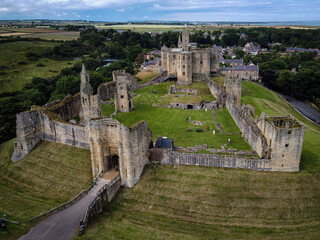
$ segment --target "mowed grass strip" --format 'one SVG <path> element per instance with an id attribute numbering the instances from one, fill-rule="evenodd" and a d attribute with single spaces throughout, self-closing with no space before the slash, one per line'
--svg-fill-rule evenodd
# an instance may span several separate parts
<path id="1" fill-rule="evenodd" d="M 216 129 L 211 111 L 199 110 L 188 110 L 176 108 L 171 108 L 151 107 L 154 103 L 158 104 L 164 101 L 162 97 L 169 92 L 169 86 L 175 84 L 175 82 L 166 82 L 161 84 L 148 86 L 135 91 L 134 104 L 134 110 L 127 113 L 118 113 L 114 118 L 118 120 L 127 126 L 131 126 L 136 123 L 142 120 L 145 120 L 153 134 L 153 140 L 156 141 L 159 136 L 165 136 L 174 139 L 174 145 L 186 147 L 198 145 L 208 144 L 209 147 L 214 148 L 221 149 L 221 145 L 227 144 L 229 138 L 232 138 L 232 143 L 230 147 L 242 150 L 250 150 L 251 148 L 243 138 L 239 135 L 223 135 Z M 204 121 L 204 125 L 200 126 L 196 126 L 189 122 L 186 122 L 186 118 L 190 116 L 191 114 L 191 120 Z M 234 121 L 227 121 L 226 126 L 231 125 L 229 129 L 238 129 Z M 196 129 L 202 129 L 204 132 L 196 132 Z M 216 134 L 214 136 L 212 130 L 216 130 Z M 207 126 L 209 126 L 209 131 L 205 131 Z M 186 130 L 191 128 L 191 132 Z M 152 92 L 153 89 L 155 93 Z"/>
<path id="2" fill-rule="evenodd" d="M 21 160 L 15 163 L 11 162 L 11 156 L 13 151 L 14 139 L 5 143 L 0 146 L 0 213 L 6 213 L 10 220 L 21 222 L 21 225 L 17 225 L 9 224 L 7 233 L 0 233 L 0 239 L 15 239 L 29 230 L 31 226 L 27 220 L 41 213 L 59 205 L 71 199 L 83 190 L 90 186 L 92 179 L 90 154 L 89 150 L 77 148 L 66 145 L 48 142 L 40 142 L 30 154 Z"/>
<path id="3" fill-rule="evenodd" d="M 105 204 L 104 212 L 91 223 L 84 236 L 75 239 L 215 239 L 317 239 L 320 235 L 320 188 L 317 183 L 320 179 L 320 175 L 301 172 L 296 174 L 288 173 L 267 173 L 244 170 L 188 166 L 147 166 L 139 183 L 132 189 L 122 188 L 111 204 Z"/>

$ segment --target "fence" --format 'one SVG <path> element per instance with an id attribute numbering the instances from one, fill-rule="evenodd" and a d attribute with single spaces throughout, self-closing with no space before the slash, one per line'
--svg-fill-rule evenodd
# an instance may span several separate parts
<path id="1" fill-rule="evenodd" d="M 45 216 L 48 216 L 60 211 L 74 204 L 75 203 L 84 196 L 88 194 L 88 193 L 96 184 L 102 173 L 101 171 L 94 179 L 92 184 L 88 189 L 84 190 L 72 199 L 69 201 L 58 206 L 38 215 L 37 216 L 30 219 L 30 223 L 32 223 L 35 221 L 36 221 Z"/>
<path id="2" fill-rule="evenodd" d="M 105 185 L 97 192 L 96 196 L 90 203 L 87 208 L 85 216 L 83 220 L 84 230 L 83 228 L 81 233 L 80 231 L 79 234 L 80 235 L 81 235 L 86 227 L 87 227 L 90 214 L 91 211 L 98 201 L 100 200 L 101 196 L 102 193 L 110 188 L 111 189 L 115 184 L 120 183 L 121 186 L 121 180 L 120 176 L 118 176 L 112 180 Z M 111 201 L 111 199 L 108 199 L 108 201 Z M 81 228 L 80 230 L 81 231 Z"/>

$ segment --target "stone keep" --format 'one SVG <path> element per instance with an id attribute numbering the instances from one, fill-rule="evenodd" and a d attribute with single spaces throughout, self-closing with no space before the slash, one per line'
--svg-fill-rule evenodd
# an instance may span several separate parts
<path id="1" fill-rule="evenodd" d="M 179 35 L 178 48 L 168 48 L 164 45 L 161 49 L 161 58 L 162 70 L 167 72 L 168 75 L 173 78 L 177 78 L 177 85 L 186 85 L 191 84 L 195 81 L 202 81 L 210 79 L 210 74 L 218 71 L 219 65 L 219 53 L 216 49 L 210 48 L 198 48 L 192 44 L 189 43 L 189 32 L 183 30 L 182 35 L 182 39 Z"/>
<path id="2" fill-rule="evenodd" d="M 80 75 L 81 79 L 80 91 L 81 103 L 81 110 L 82 118 L 83 116 L 86 121 L 88 118 L 100 117 L 101 115 L 101 107 L 100 100 L 98 94 L 94 95 L 93 93 L 93 89 L 90 84 L 89 75 L 86 70 L 84 64 L 82 66 L 82 70 Z"/>
<path id="3" fill-rule="evenodd" d="M 131 111 L 134 107 L 133 96 L 133 91 L 132 82 L 127 75 L 125 71 L 114 71 L 113 74 L 113 78 L 116 83 L 115 104 L 115 108 L 118 113 L 118 111 L 123 112 L 127 112 Z"/>

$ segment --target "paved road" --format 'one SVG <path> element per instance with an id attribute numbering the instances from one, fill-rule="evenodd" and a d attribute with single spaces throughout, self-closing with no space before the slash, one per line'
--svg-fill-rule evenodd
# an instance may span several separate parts
<path id="1" fill-rule="evenodd" d="M 29 233 L 21 237 L 20 240 L 66 240 L 70 239 L 75 236 L 78 232 L 80 221 L 84 218 L 87 208 L 91 201 L 95 198 L 98 191 L 105 185 L 110 181 L 103 178 L 98 180 L 96 185 L 89 193 L 89 194 L 80 199 L 77 203 L 47 218 L 40 222 L 34 227 L 29 231 Z"/>
<path id="2" fill-rule="evenodd" d="M 280 93 L 277 94 L 281 95 L 284 98 L 293 106 L 301 112 L 299 113 L 301 113 L 312 121 L 316 123 L 320 123 L 320 112 L 318 111 L 309 104 L 309 103 L 298 100 Z"/>

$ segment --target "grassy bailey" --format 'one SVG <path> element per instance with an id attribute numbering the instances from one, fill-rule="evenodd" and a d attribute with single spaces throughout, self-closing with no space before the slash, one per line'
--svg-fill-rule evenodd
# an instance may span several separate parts
<path id="1" fill-rule="evenodd" d="M 67 67 L 71 67 L 76 61 L 72 60 L 54 60 L 45 58 L 41 58 L 36 61 L 29 61 L 25 54 L 28 52 L 33 52 L 39 55 L 48 48 L 52 48 L 60 43 L 37 41 L 19 41 L 15 42 L 4 43 L 0 44 L 0 92 L 6 92 L 17 91 L 21 90 L 24 84 L 31 82 L 33 77 L 48 77 L 56 75 L 62 69 Z M 36 66 L 39 64 L 43 64 L 45 66 Z"/>
<path id="2" fill-rule="evenodd" d="M 19 225 L 9 224 L 7 233 L 0 231 L 0 239 L 16 239 L 29 230 L 31 226 L 27 220 L 41 213 L 59 205 L 71 199 L 83 190 L 90 186 L 92 179 L 90 154 L 89 150 L 71 147 L 66 145 L 48 142 L 40 142 L 37 146 L 30 154 L 21 160 L 15 163 L 11 162 L 11 156 L 13 151 L 14 139 L 5 143 L 0 146 L 0 210 L 1 218 L 5 212 L 9 219 L 23 223 Z"/>
<path id="3" fill-rule="evenodd" d="M 241 150 L 250 150 L 251 148 L 243 138 L 239 135 L 223 135 L 215 128 L 214 121 L 211 111 L 199 110 L 188 110 L 175 108 L 169 109 L 168 108 L 152 107 L 153 103 L 160 105 L 167 102 L 167 98 L 161 98 L 169 92 L 169 86 L 175 84 L 175 82 L 166 82 L 161 84 L 148 86 L 135 91 L 134 106 L 134 110 L 128 113 L 118 113 L 114 118 L 126 125 L 130 126 L 142 120 L 145 120 L 153 134 L 153 138 L 154 142 L 159 136 L 166 136 L 174 139 L 174 144 L 177 146 L 183 146 L 185 147 L 206 144 L 215 148 L 220 149 L 222 145 L 227 144 L 228 139 L 231 138 L 232 142 L 231 147 Z M 225 133 L 232 132 L 241 132 L 226 109 L 216 112 L 219 121 L 225 122 L 223 127 L 226 127 Z M 201 97 L 208 99 L 211 94 L 204 82 L 199 82 L 187 87 L 197 89 L 201 93 Z M 206 121 L 206 124 L 202 126 L 197 126 L 186 122 L 186 117 L 189 117 L 190 113 L 192 116 L 192 120 L 202 121 Z M 106 117 L 109 112 L 110 106 L 103 107 L 104 111 L 103 113 Z M 196 132 L 196 128 L 202 128 L 205 132 Z M 212 129 L 216 130 L 216 135 L 212 134 Z M 210 131 L 206 131 L 206 127 L 208 124 Z M 187 132 L 187 129 L 192 129 L 192 132 Z M 151 92 L 155 89 L 155 93 Z M 194 98 L 194 96 L 189 97 Z"/>
<path id="4" fill-rule="evenodd" d="M 270 115 L 292 114 L 307 126 L 301 162 L 301 171 L 297 173 L 259 172 L 248 170 L 187 166 L 159 166 L 146 168 L 140 181 L 131 189 L 122 188 L 111 204 L 104 203 L 105 211 L 90 224 L 84 236 L 75 239 L 221 239 L 320 239 L 320 233 L 320 131 L 318 127 L 306 120 L 293 110 L 287 102 L 272 92 L 260 86 L 250 82 L 243 82 L 243 93 L 242 102 L 249 103 L 255 106 L 258 116 L 263 110 Z M 224 118 L 228 112 L 224 113 L 219 117 Z"/>

